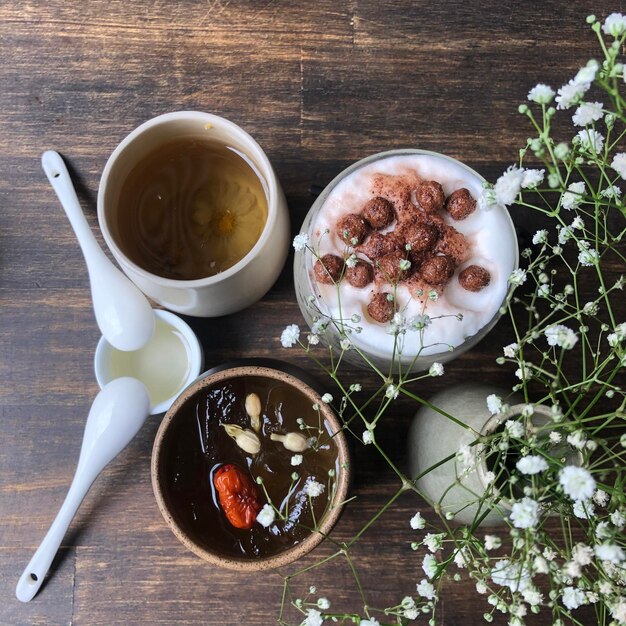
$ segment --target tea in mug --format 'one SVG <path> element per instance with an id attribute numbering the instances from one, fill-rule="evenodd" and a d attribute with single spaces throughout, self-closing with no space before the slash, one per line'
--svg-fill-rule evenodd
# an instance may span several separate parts
<path id="1" fill-rule="evenodd" d="M 247 156 L 231 147 L 196 137 L 188 137 L 174 140 L 159 146 L 132 169 L 121 187 L 117 211 L 119 242 L 123 251 L 132 261 L 145 270 L 161 277 L 179 280 L 192 280 L 215 275 L 230 268 L 247 255 L 260 237 L 267 219 L 268 207 L 264 181 Z"/>

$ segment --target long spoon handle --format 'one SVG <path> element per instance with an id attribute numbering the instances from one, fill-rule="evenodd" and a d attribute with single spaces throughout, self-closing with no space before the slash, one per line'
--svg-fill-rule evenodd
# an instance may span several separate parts
<path id="1" fill-rule="evenodd" d="M 61 204 L 71 224 L 89 268 L 90 264 L 102 262 L 103 258 L 106 264 L 110 262 L 98 244 L 91 230 L 82 210 L 66 166 L 61 156 L 57 152 L 49 150 L 43 153 L 41 160 L 43 169 Z"/>
<path id="2" fill-rule="evenodd" d="M 16 586 L 16 597 L 23 602 L 28 602 L 35 596 L 41 586 L 69 526 L 79 507 L 96 477 L 91 472 L 83 470 L 79 467 L 64 501 L 56 517 L 42 542 L 23 572 Z"/>

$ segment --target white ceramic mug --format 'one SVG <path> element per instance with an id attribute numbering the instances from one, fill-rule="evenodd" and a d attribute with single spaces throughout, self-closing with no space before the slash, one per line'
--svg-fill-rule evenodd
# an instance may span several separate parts
<path id="1" fill-rule="evenodd" d="M 107 245 L 124 272 L 143 292 L 165 308 L 188 315 L 204 317 L 213 317 L 232 313 L 245 308 L 257 301 L 271 288 L 280 273 L 288 254 L 290 234 L 288 210 L 285 197 L 267 156 L 253 138 L 237 125 L 221 117 L 203 112 L 182 111 L 161 115 L 146 122 L 129 134 L 117 147 L 108 159 L 101 178 L 97 203 L 99 224 Z M 161 277 L 147 271 L 129 259 L 120 246 L 118 228 L 113 214 L 119 200 L 121 190 L 128 174 L 139 162 L 161 145 L 178 138 L 204 135 L 209 139 L 239 150 L 247 156 L 260 174 L 267 194 L 268 214 L 266 223 L 259 239 L 247 255 L 237 263 L 219 274 L 194 280 L 179 280 Z"/>

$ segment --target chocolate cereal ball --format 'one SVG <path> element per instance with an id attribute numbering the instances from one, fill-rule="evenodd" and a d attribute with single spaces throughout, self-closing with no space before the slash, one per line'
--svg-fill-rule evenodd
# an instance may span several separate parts
<path id="1" fill-rule="evenodd" d="M 415 189 L 415 198 L 419 206 L 425 211 L 429 213 L 435 213 L 441 210 L 444 206 L 445 196 L 442 186 L 437 181 L 422 181 Z"/>
<path id="2" fill-rule="evenodd" d="M 372 265 L 362 260 L 357 260 L 355 267 L 348 267 L 345 272 L 345 276 L 350 285 L 359 288 L 363 288 L 373 281 L 374 273 Z"/>
<path id="3" fill-rule="evenodd" d="M 407 271 L 402 269 L 401 266 L 402 262 L 406 260 L 406 253 L 400 250 L 396 250 L 378 259 L 377 266 L 382 279 L 393 284 L 394 284 L 406 276 Z"/>
<path id="4" fill-rule="evenodd" d="M 445 255 L 439 255 L 428 258 L 424 261 L 420 268 L 420 274 L 424 281 L 431 285 L 441 285 L 447 282 L 451 277 L 454 272 L 455 266 L 451 258 Z"/>
<path id="5" fill-rule="evenodd" d="M 337 222 L 337 227 L 338 235 L 343 241 L 349 245 L 359 245 L 365 238 L 369 231 L 369 227 L 364 218 L 356 214 L 347 214 Z"/>
<path id="6" fill-rule="evenodd" d="M 393 204 L 385 198 L 379 196 L 370 200 L 363 208 L 362 215 L 369 224 L 375 229 L 381 229 L 391 224 L 395 218 L 395 213 Z"/>
<path id="7" fill-rule="evenodd" d="M 432 250 L 438 241 L 440 234 L 438 229 L 433 225 L 428 223 L 418 222 L 406 226 L 403 230 L 403 234 L 406 244 L 410 245 L 411 251 L 418 253 Z"/>
<path id="8" fill-rule="evenodd" d="M 341 278 L 344 267 L 344 260 L 338 256 L 331 254 L 327 254 L 323 256 L 315 263 L 314 268 L 315 277 L 319 283 L 330 284 L 338 282 Z"/>
<path id="9" fill-rule="evenodd" d="M 367 307 L 368 312 L 371 318 L 380 323 L 385 323 L 391 320 L 394 314 L 394 306 L 393 301 L 388 299 L 389 294 L 382 292 L 374 295 Z"/>
<path id="10" fill-rule="evenodd" d="M 477 265 L 471 265 L 461 271 L 458 278 L 461 286 L 466 290 L 473 292 L 477 292 L 489 285 L 491 277 L 489 271 L 482 267 Z"/>
<path id="11" fill-rule="evenodd" d="M 374 232 L 359 248 L 359 252 L 365 255 L 372 260 L 380 258 L 396 250 L 404 249 L 405 242 L 403 238 L 394 231 L 384 234 Z"/>
<path id="12" fill-rule="evenodd" d="M 469 216 L 476 208 L 476 200 L 471 195 L 468 189 L 464 188 L 461 188 L 456 190 L 446 199 L 445 208 L 453 219 L 458 220 L 462 220 Z"/>

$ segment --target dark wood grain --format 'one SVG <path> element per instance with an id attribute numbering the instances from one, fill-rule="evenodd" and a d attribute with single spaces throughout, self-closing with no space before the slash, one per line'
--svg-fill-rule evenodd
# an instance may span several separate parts
<path id="1" fill-rule="evenodd" d="M 430 2 L 356 0 L 307 2 L 222 0 L 46 2 L 10 1 L 0 4 L 0 544 L 0 623 L 5 625 L 232 624 L 269 625 L 277 619 L 282 584 L 280 574 L 248 576 L 221 571 L 202 563 L 180 545 L 161 520 L 150 487 L 149 456 L 158 421 L 155 417 L 94 485 L 65 539 L 51 578 L 33 602 L 23 606 L 14 597 L 14 585 L 61 503 L 72 476 L 86 414 L 97 389 L 91 364 L 98 337 L 83 260 L 69 225 L 40 168 L 39 156 L 46 148 L 61 151 L 72 169 L 87 217 L 98 237 L 95 203 L 99 175 L 110 152 L 131 129 L 156 114 L 179 109 L 205 110 L 228 117 L 250 131 L 269 154 L 288 196 L 294 233 L 312 202 L 308 189 L 313 184 L 324 185 L 349 162 L 386 148 L 413 146 L 440 151 L 465 161 L 492 179 L 513 160 L 528 131 L 516 110 L 529 88 L 540 80 L 559 86 L 596 51 L 585 21 L 587 2 L 551 0 L 530 5 L 492 0 L 479 3 L 445 0 Z M 293 293 L 290 258 L 278 282 L 262 301 L 245 312 L 214 320 L 189 319 L 203 342 L 207 367 L 240 356 L 276 356 L 280 331 L 288 322 L 302 322 Z M 410 551 L 409 516 L 426 505 L 408 493 L 363 538 L 354 552 L 371 606 L 384 607 L 415 591 L 420 553 Z M 348 540 L 395 491 L 398 483 L 375 451 L 361 447 L 355 450 L 355 501 L 347 509 L 335 532 L 338 540 Z M 506 375 L 494 362 L 498 347 L 508 342 L 508 325 L 502 321 L 485 342 L 449 366 L 447 376 L 415 388 L 425 396 L 473 373 L 476 377 L 506 383 Z M 470 582 L 448 589 L 439 611 L 442 625 L 478 624 L 482 610 Z M 359 600 L 344 562 L 322 567 L 314 577 L 320 593 L 332 597 L 335 609 L 355 609 Z M 380 436 L 392 459 L 403 467 L 406 430 L 414 407 L 404 402 L 386 419 Z M 284 359 L 313 368 L 302 353 L 282 351 Z M 618 10 L 621 3 L 599 2 L 593 9 L 598 15 Z M 374 382 L 365 372 L 346 370 L 367 387 Z M 324 545 L 304 565 L 331 551 Z M 550 623 L 546 615 L 533 623 Z"/>

